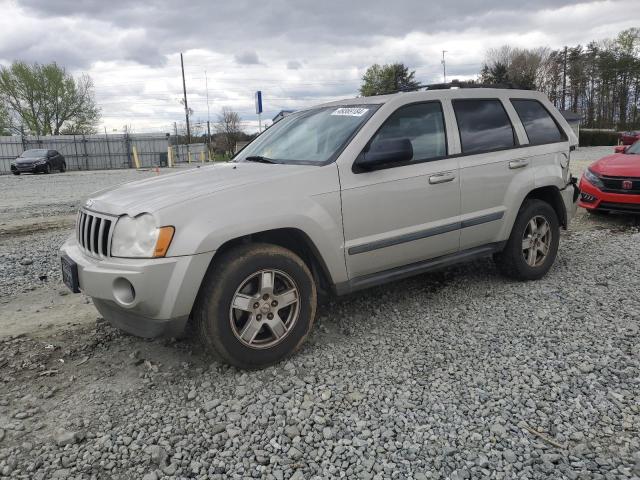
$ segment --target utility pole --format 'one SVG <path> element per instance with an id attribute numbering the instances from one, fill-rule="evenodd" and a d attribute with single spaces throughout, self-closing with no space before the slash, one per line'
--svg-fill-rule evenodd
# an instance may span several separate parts
<path id="1" fill-rule="evenodd" d="M 179 161 L 180 160 L 180 156 L 179 151 L 180 153 L 179 144 L 179 140 L 178 135 L 177 124 L 178 123 L 174 122 L 174 132 L 176 140 L 176 157 L 178 160 Z"/>
<path id="2" fill-rule="evenodd" d="M 567 46 L 564 47 L 563 69 L 563 78 L 562 95 L 562 99 L 561 103 L 562 107 L 562 111 L 566 109 L 566 85 L 567 63 Z"/>
<path id="3" fill-rule="evenodd" d="M 181 62 L 182 76 L 183 87 L 184 101 L 185 113 L 187 133 L 187 145 L 189 145 L 191 140 L 190 133 L 189 113 L 187 99 L 186 87 L 184 71 L 183 55 L 184 54 L 180 53 Z"/>
<path id="4" fill-rule="evenodd" d="M 208 81 L 207 72 L 205 69 L 205 79 L 206 89 L 207 111 L 207 144 L 209 151 L 211 147 L 210 145 L 211 141 L 210 126 L 210 111 L 209 98 Z"/>
<path id="5" fill-rule="evenodd" d="M 446 83 L 446 70 L 445 53 L 447 52 L 446 50 L 442 50 L 442 58 L 441 62 L 443 69 L 443 83 Z"/>

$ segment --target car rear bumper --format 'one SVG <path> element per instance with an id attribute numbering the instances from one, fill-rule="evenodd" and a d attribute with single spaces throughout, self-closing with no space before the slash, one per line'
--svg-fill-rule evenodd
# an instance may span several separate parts
<path id="1" fill-rule="evenodd" d="M 632 213 L 640 213 L 640 194 L 625 194 L 604 192 L 592 184 L 583 177 L 580 182 L 580 187 L 581 193 L 579 202 L 579 206 L 589 210 L 599 210 L 616 211 Z"/>
<path id="2" fill-rule="evenodd" d="M 78 281 L 80 290 L 92 298 L 94 304 L 103 317 L 113 325 L 135 335 L 149 338 L 164 335 L 177 335 L 182 331 L 188 319 L 202 280 L 213 256 L 214 251 L 196 255 L 151 259 L 97 258 L 86 255 L 73 236 L 62 246 L 61 253 L 77 264 Z"/>
<path id="3" fill-rule="evenodd" d="M 574 217 L 577 210 L 577 204 L 579 196 L 580 191 L 577 184 L 577 179 L 572 176 L 570 181 L 561 192 L 562 197 L 565 208 L 567 218 L 565 227 L 569 227 L 568 226 L 571 220 Z"/>

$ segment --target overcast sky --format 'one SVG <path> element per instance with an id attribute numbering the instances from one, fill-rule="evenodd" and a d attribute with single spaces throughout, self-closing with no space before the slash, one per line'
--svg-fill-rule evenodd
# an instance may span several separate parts
<path id="1" fill-rule="evenodd" d="M 399 0 L 387 1 L 363 0 L 268 0 L 260 2 L 247 0 L 193 0 L 176 2 L 153 0 L 0 0 L 0 63 L 7 64 L 16 59 L 41 62 L 57 62 L 75 73 L 87 72 L 94 80 L 97 100 L 102 109 L 104 124 L 110 132 L 130 124 L 135 131 L 168 131 L 175 121 L 184 121 L 179 52 L 184 52 L 188 99 L 195 120 L 207 121 L 205 77 L 206 69 L 212 121 L 224 105 L 239 111 L 249 132 L 258 126 L 252 99 L 256 90 L 263 90 L 265 117 L 268 121 L 280 109 L 291 109 L 356 95 L 362 74 L 370 64 L 401 61 L 416 71 L 417 80 L 427 83 L 442 81 L 441 50 L 446 50 L 448 78 L 466 78 L 477 75 L 486 49 L 506 44 L 529 47 L 544 46 L 555 48 L 612 37 L 625 28 L 640 26 L 640 0 L 590 2 L 565 0 L 510 1 L 490 0 Z"/>

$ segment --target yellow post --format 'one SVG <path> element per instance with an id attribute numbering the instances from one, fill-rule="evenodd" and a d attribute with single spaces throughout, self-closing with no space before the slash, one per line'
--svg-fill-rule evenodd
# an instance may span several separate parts
<path id="1" fill-rule="evenodd" d="M 212 160 L 211 153 L 211 149 L 209 148 L 207 148 L 207 152 L 208 162 L 211 162 Z"/>
<path id="2" fill-rule="evenodd" d="M 173 151 L 171 146 L 169 146 L 168 149 L 168 167 L 172 167 L 173 165 L 172 153 Z"/>
<path id="3" fill-rule="evenodd" d="M 192 160 L 191 151 L 188 151 L 188 163 L 191 164 Z"/>
<path id="4" fill-rule="evenodd" d="M 200 151 L 201 163 L 205 163 L 205 155 L 203 150 L 201 153 Z"/>
<path id="5" fill-rule="evenodd" d="M 140 169 L 140 165 L 136 147 L 135 145 L 132 147 L 133 151 L 134 161 L 136 168 L 136 169 Z"/>

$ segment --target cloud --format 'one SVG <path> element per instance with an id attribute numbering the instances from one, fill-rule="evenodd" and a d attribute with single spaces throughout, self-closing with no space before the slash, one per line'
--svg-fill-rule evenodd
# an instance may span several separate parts
<path id="1" fill-rule="evenodd" d="M 242 65 L 253 65 L 260 64 L 260 61 L 256 52 L 252 51 L 245 51 L 234 56 L 236 63 Z"/>
<path id="2" fill-rule="evenodd" d="M 179 52 L 184 52 L 185 74 L 189 99 L 195 118 L 207 119 L 207 82 L 211 118 L 225 105 L 236 109 L 249 123 L 254 121 L 253 92 L 263 90 L 265 114 L 356 95 L 364 70 L 372 63 L 404 62 L 416 72 L 416 78 L 423 83 L 442 81 L 441 51 L 446 49 L 448 78 L 469 78 L 478 72 L 486 50 L 506 43 L 522 47 L 547 46 L 554 48 L 615 36 L 622 29 L 637 25 L 637 16 L 619 12 L 637 12 L 637 0 L 459 0 L 448 2 L 429 0 L 397 0 L 391 10 L 388 3 L 365 0 L 273 0 L 257 3 L 251 0 L 236 0 L 230 2 L 151 0 L 55 0 L 0 0 L 0 65 L 16 59 L 42 63 L 56 61 L 76 73 L 87 72 L 92 76 L 108 129 L 130 123 L 141 129 L 165 129 L 182 118 L 182 87 Z"/>

